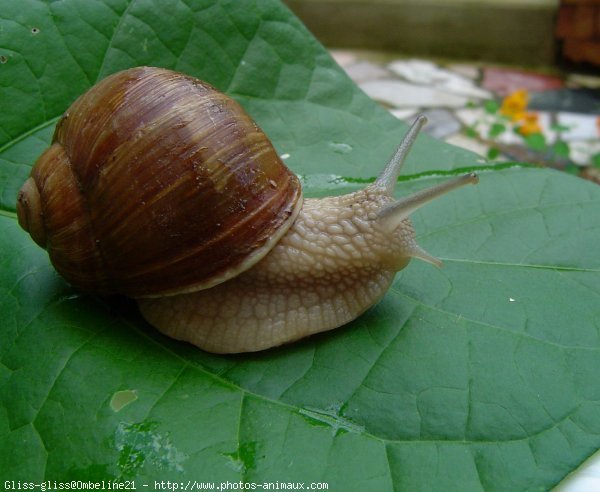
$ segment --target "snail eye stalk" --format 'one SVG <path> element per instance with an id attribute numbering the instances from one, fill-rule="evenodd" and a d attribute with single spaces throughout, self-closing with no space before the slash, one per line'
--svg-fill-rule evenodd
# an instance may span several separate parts
<path id="1" fill-rule="evenodd" d="M 385 228 L 391 231 L 393 230 L 414 211 L 437 198 L 465 185 L 478 183 L 478 177 L 476 173 L 467 173 L 434 186 L 417 192 L 394 202 L 380 209 L 377 215 L 378 219 Z"/>
<path id="2" fill-rule="evenodd" d="M 391 196 L 405 160 L 410 151 L 413 144 L 416 140 L 420 131 L 427 121 L 427 118 L 423 115 L 418 115 L 392 156 L 389 161 L 379 175 L 374 183 L 375 186 L 382 188 Z"/>

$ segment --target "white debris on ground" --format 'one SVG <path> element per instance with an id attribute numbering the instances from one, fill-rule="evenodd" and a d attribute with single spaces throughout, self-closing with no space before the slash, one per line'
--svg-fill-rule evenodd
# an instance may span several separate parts
<path id="1" fill-rule="evenodd" d="M 336 60 L 365 93 L 388 109 L 395 117 L 410 122 L 417 113 L 425 113 L 429 123 L 423 130 L 434 137 L 477 153 L 490 162 L 519 161 L 526 155 L 538 164 L 569 170 L 582 175 L 600 183 L 600 77 L 575 74 L 549 75 L 521 69 L 512 69 L 483 64 L 455 63 L 442 64 L 420 59 L 390 59 L 381 54 L 336 50 L 331 53 Z"/>

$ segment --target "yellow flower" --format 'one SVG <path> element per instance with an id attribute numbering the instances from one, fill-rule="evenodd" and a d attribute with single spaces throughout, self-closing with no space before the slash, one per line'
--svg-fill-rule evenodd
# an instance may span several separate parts
<path id="1" fill-rule="evenodd" d="M 500 113 L 511 118 L 514 121 L 518 121 L 523 118 L 529 100 L 529 96 L 526 90 L 521 89 L 514 92 L 504 98 L 500 109 Z"/>
<path id="2" fill-rule="evenodd" d="M 517 130 L 521 135 L 526 136 L 536 133 L 542 133 L 542 129 L 539 123 L 539 115 L 535 113 L 523 113 L 520 118 L 520 121 L 522 121 L 522 125 L 518 126 Z"/>

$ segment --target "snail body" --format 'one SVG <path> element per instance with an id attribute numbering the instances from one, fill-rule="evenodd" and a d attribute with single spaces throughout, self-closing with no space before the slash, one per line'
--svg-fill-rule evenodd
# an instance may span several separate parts
<path id="1" fill-rule="evenodd" d="M 397 201 L 391 197 L 402 164 L 425 119 L 419 117 L 377 180 L 362 190 L 342 196 L 302 200 L 298 179 L 280 160 L 268 139 L 238 104 L 202 81 L 164 69 L 140 66 L 107 77 L 75 101 L 58 123 L 51 147 L 42 154 L 20 192 L 17 203 L 19 222 L 47 252 L 60 275 L 82 290 L 101 295 L 117 293 L 136 298 L 143 316 L 163 333 L 216 353 L 250 352 L 273 347 L 348 323 L 382 298 L 396 274 L 414 257 L 441 264 L 417 245 L 408 215 L 423 204 L 457 187 L 478 181 L 474 174 L 464 175 Z"/>

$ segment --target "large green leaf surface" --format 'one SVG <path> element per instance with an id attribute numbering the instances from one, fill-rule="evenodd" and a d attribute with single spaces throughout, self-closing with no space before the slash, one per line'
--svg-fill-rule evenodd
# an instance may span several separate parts
<path id="1" fill-rule="evenodd" d="M 304 178 L 306 194 L 317 196 L 356 190 L 363 180 L 375 176 L 406 128 L 363 95 L 288 10 L 275 1 L 1 0 L 0 19 L 0 474 L 1 480 L 135 479 L 139 488 L 156 480 L 215 482 L 328 482 L 331 490 L 541 490 L 550 488 L 600 446 L 600 253 L 600 188 L 553 171 L 529 168 L 482 169 L 480 184 L 442 198 L 412 217 L 422 246 L 445 261 L 442 270 L 414 261 L 398 277 L 382 302 L 346 327 L 288 346 L 252 355 L 218 357 L 162 336 L 142 320 L 131 300 L 101 299 L 79 294 L 57 276 L 43 251 L 19 228 L 14 214 L 16 194 L 37 156 L 49 142 L 58 117 L 78 95 L 104 76 L 123 68 L 143 64 L 165 66 L 203 78 L 238 99 L 267 132 L 292 169 Z M 399 196 L 440 181 L 440 175 L 479 165 L 477 156 L 421 136 L 396 191 Z"/>

